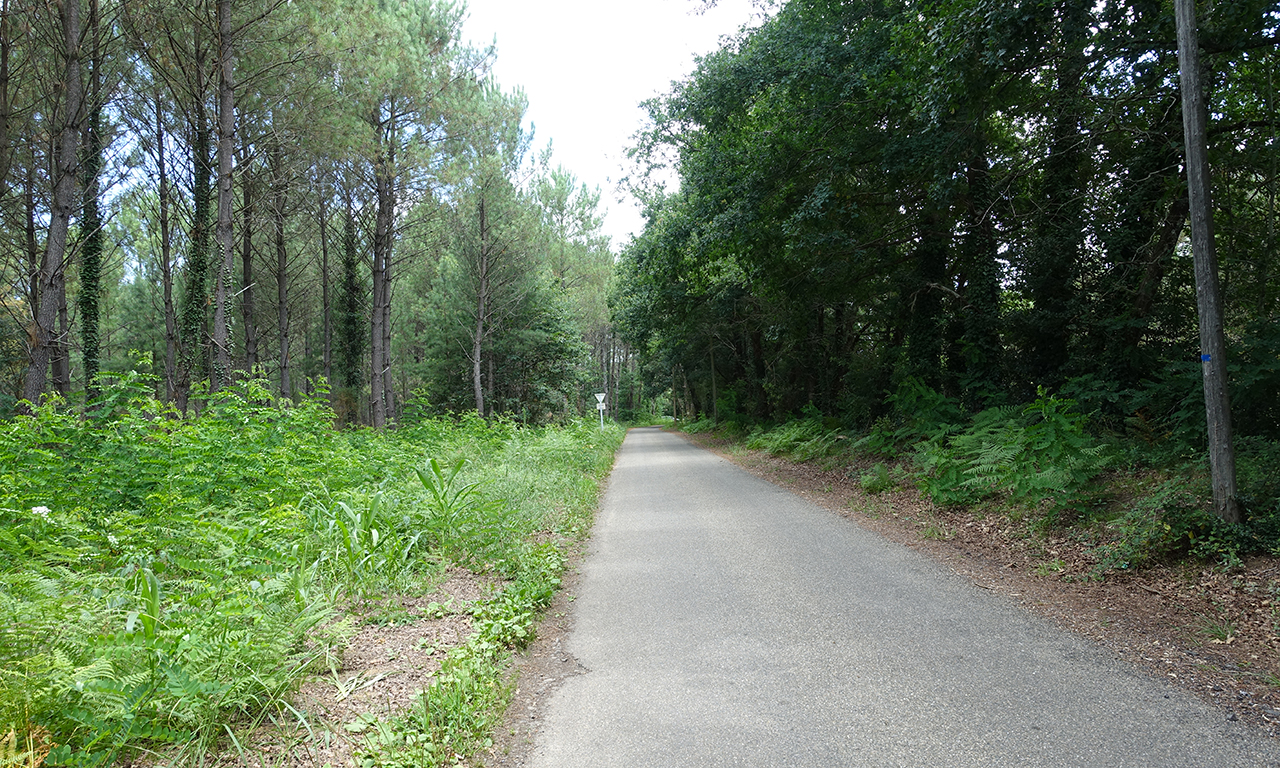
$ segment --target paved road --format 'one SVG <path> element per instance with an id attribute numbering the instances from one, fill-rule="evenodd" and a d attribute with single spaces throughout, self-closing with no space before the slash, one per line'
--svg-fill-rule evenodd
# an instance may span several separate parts
<path id="1" fill-rule="evenodd" d="M 633 430 L 620 451 L 586 559 L 566 648 L 589 671 L 568 681 L 553 695 L 531 763 L 538 768 L 734 766 L 1198 766 L 1280 766 L 1280 747 L 1187 696 L 939 567 L 923 557 L 740 470 L 722 459 L 658 430 Z"/>

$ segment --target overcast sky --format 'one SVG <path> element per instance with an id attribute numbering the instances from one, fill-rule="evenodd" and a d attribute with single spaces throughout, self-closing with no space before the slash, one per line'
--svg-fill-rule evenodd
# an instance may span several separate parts
<path id="1" fill-rule="evenodd" d="M 522 86 L 530 102 L 526 121 L 534 126 L 536 150 L 553 143 L 553 162 L 565 167 L 589 186 L 602 189 L 602 207 L 609 209 L 604 228 L 618 247 L 641 229 L 640 213 L 630 198 L 621 200 L 615 186 L 622 173 L 625 149 L 644 118 L 638 103 L 668 90 L 671 82 L 693 71 L 694 56 L 715 50 L 722 35 L 731 34 L 754 17 L 750 0 L 719 0 L 716 6 L 701 14 L 702 0 L 468 0 L 469 17 L 463 35 L 478 46 L 497 41 L 494 77 L 506 89 Z"/>

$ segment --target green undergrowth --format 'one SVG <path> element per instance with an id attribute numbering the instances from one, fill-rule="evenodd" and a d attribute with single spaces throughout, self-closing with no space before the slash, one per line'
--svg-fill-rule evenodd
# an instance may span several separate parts
<path id="1" fill-rule="evenodd" d="M 958 403 L 910 379 L 889 399 L 890 413 L 863 431 L 848 430 L 809 407 L 800 417 L 777 425 L 747 427 L 735 416 L 716 424 L 706 418 L 683 426 L 687 432 L 712 432 L 753 449 L 827 468 L 844 467 L 869 496 L 912 484 L 938 506 L 971 508 L 983 514 L 1009 517 L 1031 536 L 1071 530 L 1075 539 L 1092 542 L 1093 578 L 1185 557 L 1226 566 L 1238 565 L 1248 554 L 1280 555 L 1280 444 L 1257 437 L 1236 438 L 1238 475 L 1246 522 L 1229 525 L 1212 514 L 1204 453 L 1193 446 L 1168 444 L 1178 436 L 1168 431 L 1162 440 L 1153 440 L 1153 430 L 1115 434 L 1095 425 L 1074 399 L 1041 391 L 1032 403 L 967 412 Z"/>
<path id="2" fill-rule="evenodd" d="M 48 765 L 104 766 L 145 753 L 162 753 L 169 764 L 196 764 L 216 751 L 241 749 L 242 735 L 290 706 L 290 697 L 305 675 L 331 668 L 354 629 L 342 606 L 388 594 L 427 593 L 449 565 L 502 574 L 510 586 L 476 611 L 477 635 L 455 652 L 422 707 L 431 724 L 446 710 L 457 716 L 444 731 L 418 730 L 419 738 L 461 755 L 478 743 L 456 734 L 483 732 L 505 699 L 489 682 L 499 679 L 504 650 L 528 640 L 537 611 L 557 584 L 563 544 L 584 534 L 623 430 L 584 422 L 556 428 L 527 428 L 505 420 L 435 420 L 392 431 L 334 431 L 323 393 L 295 403 L 277 401 L 262 382 L 248 381 L 208 397 L 199 415 L 182 418 L 149 396 L 151 381 L 132 374 L 105 388 L 102 398 L 83 414 L 52 401 L 30 416 L 0 422 L 0 741 L 31 762 L 47 752 Z"/>
<path id="3" fill-rule="evenodd" d="M 503 673 L 511 650 L 525 647 L 533 638 L 537 616 L 549 603 L 559 585 L 565 555 L 551 543 L 528 548 L 520 557 L 519 577 L 500 594 L 474 607 L 475 632 L 466 643 L 449 651 L 434 684 L 418 694 L 406 712 L 386 720 L 370 716 L 354 727 L 365 736 L 357 757 L 362 768 L 409 768 L 454 765 L 465 757 L 492 745 L 491 733 L 500 722 L 510 695 L 510 684 Z"/>

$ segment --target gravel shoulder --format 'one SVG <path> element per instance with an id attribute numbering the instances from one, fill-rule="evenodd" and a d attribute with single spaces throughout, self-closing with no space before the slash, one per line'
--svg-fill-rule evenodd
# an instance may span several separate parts
<path id="1" fill-rule="evenodd" d="M 1272 739 L 1280 736 L 1280 639 L 1276 636 L 1279 560 L 1258 557 L 1231 571 L 1190 565 L 1158 567 L 1097 582 L 1081 578 L 1089 564 L 1084 546 L 1064 538 L 1030 539 L 1013 523 L 964 511 L 937 509 L 910 487 L 870 496 L 863 492 L 857 478 L 866 468 L 795 463 L 702 436 L 688 438 L 757 476 L 845 517 L 853 523 L 919 551 L 982 588 L 996 592 L 1113 653 L 1117 658 L 1217 706 L 1226 720 L 1243 722 Z M 564 639 L 572 627 L 572 606 L 584 547 L 571 556 L 563 586 L 542 622 L 536 641 L 513 660 L 515 688 L 506 719 L 492 749 L 472 762 L 484 766 L 520 766 L 528 764 L 551 694 L 566 680 L 585 671 L 565 649 Z"/>

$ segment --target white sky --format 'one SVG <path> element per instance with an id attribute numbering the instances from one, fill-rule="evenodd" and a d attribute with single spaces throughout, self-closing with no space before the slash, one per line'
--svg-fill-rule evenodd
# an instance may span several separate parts
<path id="1" fill-rule="evenodd" d="M 693 56 L 717 50 L 720 37 L 734 32 L 754 17 L 750 0 L 719 0 L 716 6 L 701 14 L 702 0 L 469 0 L 464 37 L 480 47 L 496 39 L 498 49 L 493 76 L 504 89 L 522 86 L 530 102 L 526 122 L 535 126 L 534 149 L 540 150 L 552 142 L 554 164 L 562 165 L 590 187 L 600 187 L 602 208 L 608 209 L 604 227 L 617 249 L 642 228 L 641 213 L 630 198 L 621 199 L 615 183 L 624 174 L 625 150 L 645 116 L 638 103 L 669 90 L 671 81 L 684 78 L 694 67 Z"/>

